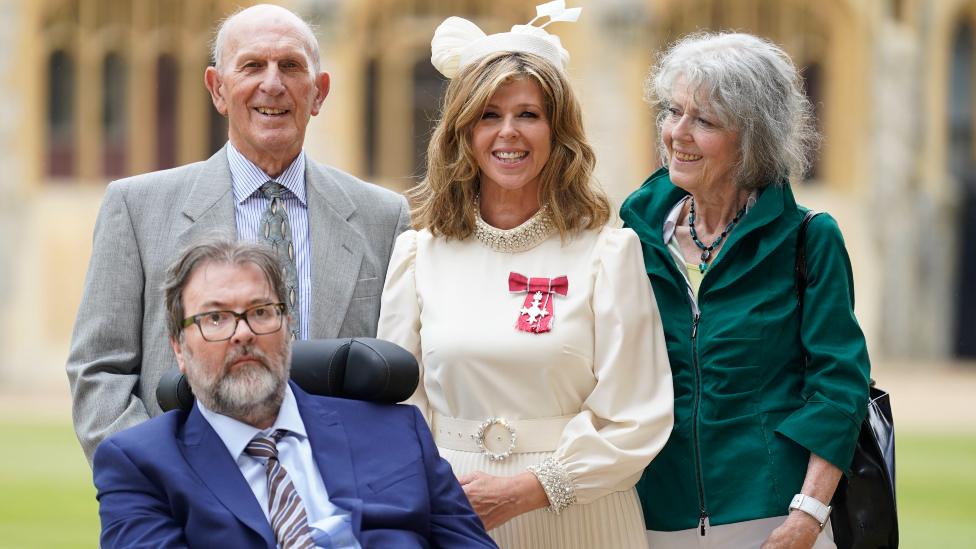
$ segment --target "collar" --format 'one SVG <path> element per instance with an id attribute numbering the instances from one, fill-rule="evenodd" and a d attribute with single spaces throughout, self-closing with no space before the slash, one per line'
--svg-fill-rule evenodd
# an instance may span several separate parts
<path id="1" fill-rule="evenodd" d="M 677 202 L 671 210 L 665 220 L 663 227 L 663 241 L 666 245 L 670 241 L 673 236 L 677 226 L 678 219 L 682 210 L 684 203 L 690 199 L 690 195 L 686 195 Z"/>
<path id="2" fill-rule="evenodd" d="M 209 410 L 197 399 L 196 405 L 206 421 L 210 424 L 235 460 L 239 459 L 244 450 L 253 438 L 259 434 L 267 436 L 279 429 L 283 429 L 302 439 L 307 438 L 307 434 L 304 423 L 299 412 L 296 400 L 290 385 L 286 385 L 285 394 L 277 417 L 274 423 L 269 429 L 261 430 L 230 417 Z"/>
<path id="3" fill-rule="evenodd" d="M 306 198 L 305 171 L 306 160 L 304 149 L 298 155 L 278 178 L 272 178 L 242 154 L 228 141 L 227 146 L 227 156 L 232 179 L 232 185 L 236 204 L 240 205 L 257 191 L 265 183 L 270 180 L 274 180 L 290 191 L 303 205 L 307 206 Z"/>
<path id="4" fill-rule="evenodd" d="M 663 241 L 666 245 L 673 236 L 677 226 L 678 219 L 682 210 L 684 203 L 690 199 L 692 195 L 687 195 L 683 197 L 673 206 L 665 220 L 663 227 Z M 756 205 L 758 192 L 754 189 L 747 199 L 743 217 Z"/>

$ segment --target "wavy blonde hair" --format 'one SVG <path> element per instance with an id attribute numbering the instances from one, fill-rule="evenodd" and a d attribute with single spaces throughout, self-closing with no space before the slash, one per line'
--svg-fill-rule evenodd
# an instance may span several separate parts
<path id="1" fill-rule="evenodd" d="M 479 169 L 471 143 L 473 126 L 480 120 L 486 106 L 499 87 L 519 79 L 533 79 L 541 88 L 551 132 L 552 146 L 550 156 L 540 174 L 539 203 L 547 205 L 554 224 L 562 237 L 587 229 L 601 228 L 608 222 L 610 215 L 609 199 L 593 180 L 595 155 L 584 134 L 580 106 L 564 74 L 539 56 L 519 52 L 498 52 L 467 66 L 452 79 L 445 94 L 440 117 L 428 147 L 425 179 L 406 193 L 413 205 L 412 216 L 415 229 L 429 229 L 431 234 L 460 239 L 468 238 L 475 230 L 475 198 L 480 190 Z"/>

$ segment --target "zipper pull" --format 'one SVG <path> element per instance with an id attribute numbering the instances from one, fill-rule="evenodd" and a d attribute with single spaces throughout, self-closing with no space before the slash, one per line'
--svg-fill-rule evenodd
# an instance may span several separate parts
<path id="1" fill-rule="evenodd" d="M 703 511 L 700 516 L 700 535 L 704 537 L 706 533 L 706 529 L 705 522 L 707 518 L 707 514 Z"/>
<path id="2" fill-rule="evenodd" d="M 697 329 L 699 321 L 700 314 L 695 314 L 693 321 L 693 325 L 691 337 L 694 338 L 697 336 Z"/>

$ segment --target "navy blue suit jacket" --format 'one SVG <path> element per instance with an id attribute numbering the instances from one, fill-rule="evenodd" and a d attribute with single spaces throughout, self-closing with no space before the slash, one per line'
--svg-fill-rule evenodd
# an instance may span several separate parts
<path id="1" fill-rule="evenodd" d="M 354 532 L 364 548 L 458 547 L 495 547 L 468 502 L 448 463 L 440 458 L 428 427 L 414 406 L 386 405 L 309 395 L 291 383 L 315 458 L 331 501 L 351 513 Z M 214 430 L 195 406 L 191 412 L 172 411 L 111 436 L 97 447 L 93 466 L 102 527 L 102 547 L 275 547 L 273 530 L 236 463 Z"/>

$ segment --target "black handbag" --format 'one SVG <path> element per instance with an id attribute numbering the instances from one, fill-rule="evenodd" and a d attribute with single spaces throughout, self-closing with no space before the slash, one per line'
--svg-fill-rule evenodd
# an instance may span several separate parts
<path id="1" fill-rule="evenodd" d="M 832 500 L 831 521 L 834 541 L 838 549 L 895 549 L 898 545 L 898 533 L 895 488 L 895 448 L 893 419 L 888 393 L 875 386 L 875 381 L 871 380 L 866 415 L 862 425 L 850 467 L 839 483 Z M 808 211 L 798 229 L 795 272 L 799 303 L 803 307 L 803 296 L 807 281 L 806 258 L 806 230 L 809 222 L 821 212 Z"/>

